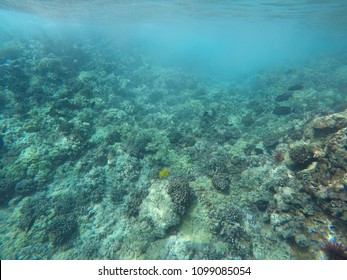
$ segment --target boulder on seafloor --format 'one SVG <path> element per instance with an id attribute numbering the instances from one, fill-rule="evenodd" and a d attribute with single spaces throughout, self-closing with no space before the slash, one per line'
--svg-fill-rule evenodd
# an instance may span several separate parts
<path id="1" fill-rule="evenodd" d="M 320 142 L 317 142 L 315 150 L 317 161 L 313 167 L 301 171 L 297 173 L 297 177 L 302 181 L 305 190 L 312 196 L 319 201 L 319 205 L 323 210 L 336 218 L 340 219 L 345 222 L 347 221 L 347 212 L 346 207 L 347 195 L 346 191 L 347 183 L 347 179 L 346 175 L 347 169 L 347 128 L 345 127 L 334 133 L 328 134 L 324 137 L 320 136 Z M 318 127 L 322 128 L 326 127 L 325 134 L 332 130 L 335 130 L 347 121 L 346 111 L 342 113 L 335 114 L 314 120 L 311 123 L 308 131 L 311 132 Z"/>
<path id="2" fill-rule="evenodd" d="M 153 226 L 152 230 L 154 235 L 161 238 L 165 236 L 166 232 L 169 228 L 179 224 L 180 220 L 179 213 L 176 212 L 175 207 L 175 203 L 169 193 L 169 186 L 168 181 L 160 180 L 162 181 L 154 181 L 150 187 L 148 191 L 148 195 L 142 202 L 139 208 L 139 216 L 138 214 L 140 220 L 150 220 Z"/>
<path id="3" fill-rule="evenodd" d="M 323 138 L 329 135 L 330 134 L 335 133 L 339 130 L 345 127 L 347 127 L 347 110 L 345 110 L 345 111 L 325 116 L 315 118 L 309 123 L 305 129 L 304 136 L 306 138 L 312 139 L 313 138 L 320 139 L 318 138 Z"/>
<path id="4" fill-rule="evenodd" d="M 304 184 L 305 190 L 318 200 L 321 207 L 322 208 L 331 215 L 347 223 L 347 211 L 346 207 L 347 195 L 346 191 L 347 185 L 347 180 L 346 176 L 347 168 L 347 129 L 344 128 L 326 138 L 321 148 L 326 153 L 321 155 L 317 163 L 313 168 L 302 171 L 298 173 L 298 177 L 301 178 Z"/>

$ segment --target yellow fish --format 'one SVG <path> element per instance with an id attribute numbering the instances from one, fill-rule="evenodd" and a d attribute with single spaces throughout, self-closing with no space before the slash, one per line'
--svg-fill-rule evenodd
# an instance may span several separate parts
<path id="1" fill-rule="evenodd" d="M 169 174 L 169 169 L 168 168 L 164 168 L 159 171 L 159 176 L 161 179 L 167 177 Z"/>

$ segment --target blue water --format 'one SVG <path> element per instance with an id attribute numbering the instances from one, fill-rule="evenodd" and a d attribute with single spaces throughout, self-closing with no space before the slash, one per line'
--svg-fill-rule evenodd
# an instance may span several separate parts
<path id="1" fill-rule="evenodd" d="M 95 40 L 107 39 L 109 44 L 121 42 L 125 42 L 139 48 L 158 64 L 172 65 L 186 68 L 190 71 L 227 79 L 231 77 L 253 73 L 272 66 L 285 66 L 304 61 L 323 53 L 343 52 L 347 43 L 346 29 L 347 21 L 346 16 L 347 4 L 341 1 L 191 1 L 187 3 L 179 1 L 76 1 L 69 3 L 71 1 L 2 1 L 1 22 L 2 36 L 16 37 L 29 36 L 43 36 L 49 39 L 63 39 L 67 36 L 87 38 L 92 41 L 96 34 Z"/>
<path id="2" fill-rule="evenodd" d="M 347 1 L 236 1 L 125 0 L 71 1 L 0 0 L 0 259 L 284 259 L 346 259 L 347 230 L 346 183 L 347 141 Z"/>

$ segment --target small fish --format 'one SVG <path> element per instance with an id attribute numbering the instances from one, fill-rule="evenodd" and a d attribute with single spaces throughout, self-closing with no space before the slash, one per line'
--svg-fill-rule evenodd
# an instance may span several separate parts
<path id="1" fill-rule="evenodd" d="M 166 178 L 169 174 L 169 169 L 168 168 L 164 168 L 160 170 L 159 172 L 159 176 L 162 180 L 162 178 Z"/>

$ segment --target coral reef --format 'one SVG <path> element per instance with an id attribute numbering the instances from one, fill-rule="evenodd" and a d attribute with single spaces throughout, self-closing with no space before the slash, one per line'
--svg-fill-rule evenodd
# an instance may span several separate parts
<path id="1" fill-rule="evenodd" d="M 189 185 L 189 181 L 188 178 L 181 177 L 183 178 L 176 178 L 172 180 L 170 180 L 168 188 L 168 193 L 170 196 L 172 200 L 174 205 L 173 208 L 176 213 L 181 216 L 185 214 L 194 199 L 194 194 Z"/>
<path id="2" fill-rule="evenodd" d="M 314 155 L 312 147 L 308 145 L 304 144 L 300 144 L 293 147 L 289 150 L 289 155 L 292 161 L 294 162 L 295 168 L 300 169 L 304 169 L 308 167 L 314 160 Z"/>
<path id="3" fill-rule="evenodd" d="M 209 214 L 212 220 L 212 226 L 211 230 L 213 234 L 217 236 L 227 243 L 230 249 L 230 253 L 232 258 L 239 259 L 253 259 L 252 245 L 250 241 L 251 239 L 245 230 L 244 223 L 245 215 L 241 210 L 236 207 L 232 206 L 225 206 L 210 212 Z"/>
<path id="4" fill-rule="evenodd" d="M 344 88 L 346 77 L 346 57 L 324 57 L 289 69 L 273 68 L 238 81 L 220 81 L 192 75 L 181 69 L 155 65 L 139 50 L 120 45 L 112 48 L 101 48 L 86 40 L 74 38 L 67 40 L 47 42 L 41 38 L 14 40 L 9 38 L 0 43 L 0 205 L 0 255 L 2 259 L 333 259 L 345 257 L 347 210 L 346 206 L 347 126 L 347 101 Z"/>
<path id="5" fill-rule="evenodd" d="M 131 217 L 137 217 L 139 213 L 139 208 L 142 202 L 148 194 L 148 190 L 144 189 L 138 189 L 131 193 L 125 207 L 126 209 L 126 213 Z"/>
<path id="6" fill-rule="evenodd" d="M 305 190 L 316 199 L 321 207 L 332 216 L 345 222 L 347 221 L 347 211 L 345 204 L 347 197 L 345 190 L 346 186 L 346 162 L 347 158 L 346 147 L 347 139 L 345 127 L 337 132 L 329 135 L 322 141 L 321 136 L 319 142 L 316 142 L 314 153 L 314 164 L 308 168 L 298 172 L 297 177 L 303 182 Z"/>
<path id="7" fill-rule="evenodd" d="M 168 182 L 164 181 L 158 182 L 156 181 L 150 186 L 148 196 L 144 199 L 140 208 L 139 219 L 149 220 L 152 226 L 152 231 L 156 237 L 164 237 L 168 230 L 173 227 L 180 223 L 180 217 L 181 213 L 176 210 L 178 209 L 182 211 L 187 207 L 184 201 L 184 194 L 180 194 L 183 198 L 178 195 L 175 201 L 169 193 L 169 187 Z M 181 192 L 178 188 L 177 193 Z"/>
<path id="8" fill-rule="evenodd" d="M 20 216 L 18 222 L 18 227 L 22 230 L 26 232 L 28 232 L 34 225 L 36 221 L 37 223 L 37 219 L 42 218 L 42 216 L 48 215 L 48 204 L 44 196 L 42 194 L 32 198 L 31 197 L 23 201 L 23 203 L 20 209 Z"/>
<path id="9" fill-rule="evenodd" d="M 52 242 L 55 246 L 60 245 L 68 241 L 76 230 L 77 228 L 77 223 L 75 217 L 74 217 L 70 215 L 59 215 L 55 217 L 54 217 L 51 222 L 47 230 L 52 240 Z"/>
<path id="10" fill-rule="evenodd" d="M 217 174 L 212 177 L 212 184 L 214 187 L 216 189 L 224 193 L 228 193 L 229 191 L 229 183 L 230 185 L 229 179 L 228 177 L 222 174 Z"/>

